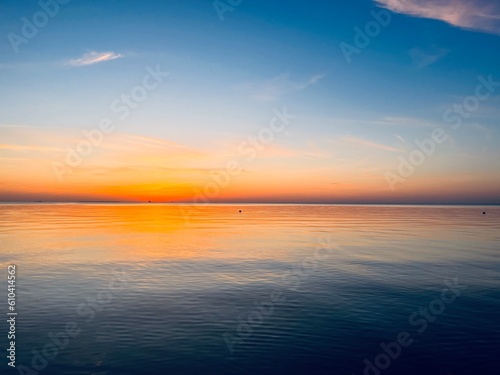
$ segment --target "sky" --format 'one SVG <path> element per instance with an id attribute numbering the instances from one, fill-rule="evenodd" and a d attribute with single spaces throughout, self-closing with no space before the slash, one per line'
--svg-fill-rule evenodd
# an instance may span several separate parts
<path id="1" fill-rule="evenodd" d="M 214 203 L 218 202 L 500 204 L 500 4 L 495 0 L 354 0 L 350 2 L 249 0 L 204 1 L 116 0 L 53 0 L 31 1 L 3 0 L 0 4 L 0 201 L 113 201 Z"/>

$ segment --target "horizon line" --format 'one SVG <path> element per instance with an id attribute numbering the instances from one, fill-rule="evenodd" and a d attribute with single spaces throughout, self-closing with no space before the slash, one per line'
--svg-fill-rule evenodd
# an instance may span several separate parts
<path id="1" fill-rule="evenodd" d="M 430 203 L 414 202 L 403 202 L 399 203 L 391 202 L 290 202 L 286 201 L 282 202 L 265 202 L 261 201 L 251 202 L 234 201 L 222 202 L 210 202 L 200 203 L 181 201 L 161 201 L 157 202 L 147 201 L 108 201 L 104 200 L 74 201 L 33 201 L 0 201 L 0 204 L 146 204 L 159 204 L 182 205 L 202 206 L 219 205 L 340 205 L 377 206 L 500 206 L 500 203 L 486 203 L 482 202 L 468 203 L 449 203 L 438 203 L 434 202 Z"/>

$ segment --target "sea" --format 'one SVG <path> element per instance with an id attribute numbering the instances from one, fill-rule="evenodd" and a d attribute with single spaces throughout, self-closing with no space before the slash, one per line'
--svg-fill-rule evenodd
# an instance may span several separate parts
<path id="1" fill-rule="evenodd" d="M 281 205 L 247 204 L 190 205 L 172 204 L 40 203 L 36 204 L 0 204 L 0 310 L 1 374 L 93 375 L 204 374 L 309 374 L 368 375 L 394 374 L 465 375 L 500 374 L 500 206 Z"/>

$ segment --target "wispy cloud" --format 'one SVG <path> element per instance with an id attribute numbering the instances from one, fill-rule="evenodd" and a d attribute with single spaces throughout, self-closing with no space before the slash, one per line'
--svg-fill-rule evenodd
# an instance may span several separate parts
<path id="1" fill-rule="evenodd" d="M 446 56 L 450 51 L 449 49 L 435 48 L 436 47 L 429 49 L 425 50 L 420 48 L 414 48 L 410 50 L 410 56 L 414 64 L 418 68 L 424 68 L 433 64 Z"/>
<path id="2" fill-rule="evenodd" d="M 477 0 L 473 1 L 469 0 L 374 0 L 378 5 L 398 13 L 406 14 L 417 17 L 440 20 L 457 27 L 484 32 L 496 34 L 500 34 L 500 3 L 496 0 Z"/>
<path id="3" fill-rule="evenodd" d="M 369 122 L 374 125 L 394 126 L 415 127 L 437 127 L 436 123 L 423 119 L 418 118 L 406 117 L 396 117 L 389 116 Z"/>
<path id="4" fill-rule="evenodd" d="M 400 143 L 404 145 L 405 143 L 406 145 L 406 143 L 405 139 L 401 136 L 397 134 L 394 134 L 394 135 L 400 142 Z"/>
<path id="5" fill-rule="evenodd" d="M 60 151 L 64 151 L 64 149 L 63 148 L 51 147 L 47 147 L 35 145 L 24 145 L 4 144 L 0 144 L 0 150 L 19 151 L 30 151 L 47 152 Z"/>
<path id="6" fill-rule="evenodd" d="M 128 134 L 124 134 L 122 138 L 125 141 L 131 143 L 135 145 L 135 147 L 140 146 L 151 148 L 169 149 L 188 150 L 187 148 L 181 145 L 171 141 L 162 139 L 154 138 L 143 136 Z"/>
<path id="7" fill-rule="evenodd" d="M 118 53 L 112 52 L 97 52 L 93 51 L 91 52 L 85 53 L 82 57 L 68 61 L 67 65 L 78 67 L 91 65 L 107 61 L 109 61 L 124 57 L 124 55 Z"/>
<path id="8" fill-rule="evenodd" d="M 295 81 L 291 79 L 289 74 L 281 74 L 269 80 L 255 84 L 246 84 L 242 85 L 243 89 L 250 91 L 252 96 L 256 99 L 262 101 L 273 101 L 280 100 L 283 96 L 302 91 L 311 86 L 316 84 L 326 76 L 322 74 L 316 74 L 305 80 Z"/>
<path id="9" fill-rule="evenodd" d="M 350 136 L 346 136 L 341 139 L 343 142 L 347 142 L 353 144 L 371 148 L 398 153 L 403 152 L 403 151 L 404 150 L 393 147 L 358 138 Z"/>

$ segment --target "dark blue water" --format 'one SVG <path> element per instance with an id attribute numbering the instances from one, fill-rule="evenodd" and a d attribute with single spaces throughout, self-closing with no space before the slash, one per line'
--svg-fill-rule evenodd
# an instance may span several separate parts
<path id="1" fill-rule="evenodd" d="M 455 375 L 500 373 L 500 207 L 272 206 L 211 206 L 200 208 L 164 205 L 0 205 L 0 273 L 7 287 L 7 266 L 17 265 L 16 369 L 10 368 L 5 357 L 0 365 L 1 374 L 236 374 L 418 374 Z M 7 316 L 6 287 L 0 292 L 1 313 Z M 2 346 L 7 349 L 7 324 L 2 321 Z"/>

